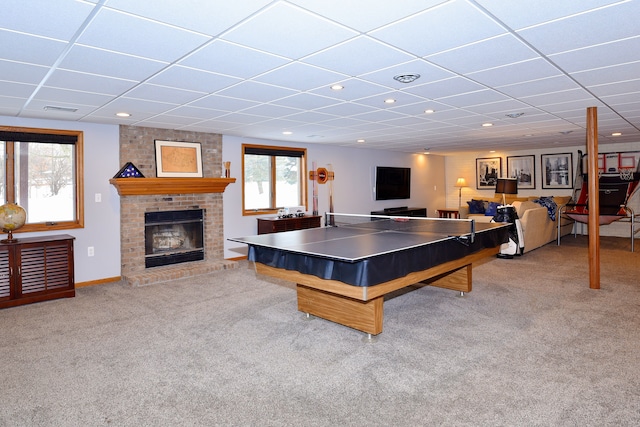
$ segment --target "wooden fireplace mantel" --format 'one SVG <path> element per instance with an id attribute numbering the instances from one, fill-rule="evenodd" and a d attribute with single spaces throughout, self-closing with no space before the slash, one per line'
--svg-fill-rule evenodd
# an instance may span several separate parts
<path id="1" fill-rule="evenodd" d="M 236 178 L 113 178 L 108 181 L 115 186 L 120 196 L 149 195 L 172 194 L 218 193 L 223 193 L 228 184 L 236 182 Z"/>

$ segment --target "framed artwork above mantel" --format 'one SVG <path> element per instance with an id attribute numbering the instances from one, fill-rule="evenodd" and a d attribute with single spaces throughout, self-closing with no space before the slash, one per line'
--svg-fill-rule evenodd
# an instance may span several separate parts
<path id="1" fill-rule="evenodd" d="M 157 177 L 174 177 L 194 177 L 203 178 L 202 164 L 201 143 L 167 141 L 155 140 L 156 162 Z"/>

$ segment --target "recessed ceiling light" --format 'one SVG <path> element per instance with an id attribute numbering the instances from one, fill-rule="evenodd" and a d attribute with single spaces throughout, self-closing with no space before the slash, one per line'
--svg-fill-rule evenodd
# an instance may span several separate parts
<path id="1" fill-rule="evenodd" d="M 431 114 L 435 112 L 435 110 L 433 109 L 426 109 L 424 112 L 427 114 Z"/>
<path id="2" fill-rule="evenodd" d="M 365 139 L 359 139 L 355 142 L 360 143 L 365 143 Z"/>
<path id="3" fill-rule="evenodd" d="M 290 131 L 283 131 L 282 134 L 285 135 L 290 135 L 294 132 Z"/>
<path id="4" fill-rule="evenodd" d="M 488 151 L 491 153 L 495 153 L 497 151 L 493 150 Z"/>
<path id="5" fill-rule="evenodd" d="M 385 99 L 385 101 L 384 102 L 388 104 L 392 104 L 396 102 L 396 100 L 394 99 L 388 98 L 390 99 Z"/>
<path id="6" fill-rule="evenodd" d="M 610 135 L 614 136 L 622 136 L 622 133 L 620 132 L 615 132 Z"/>
<path id="7" fill-rule="evenodd" d="M 394 79 L 395 80 L 401 83 L 410 83 L 420 78 L 420 74 L 405 74 L 403 75 L 397 75 L 393 77 Z"/>
<path id="8" fill-rule="evenodd" d="M 119 112 L 115 114 L 117 115 L 116 116 L 125 118 L 126 117 L 130 117 L 131 115 L 130 113 L 124 112 Z"/>
<path id="9" fill-rule="evenodd" d="M 506 117 L 513 118 L 517 118 L 522 116 L 526 113 L 518 112 L 520 113 L 510 113 L 505 115 Z"/>
<path id="10" fill-rule="evenodd" d="M 484 123 L 483 122 L 482 127 L 489 127 L 493 126 L 493 123 Z"/>
<path id="11" fill-rule="evenodd" d="M 344 89 L 344 86 L 343 86 L 339 84 L 336 84 L 329 87 L 333 90 L 338 91 Z"/>

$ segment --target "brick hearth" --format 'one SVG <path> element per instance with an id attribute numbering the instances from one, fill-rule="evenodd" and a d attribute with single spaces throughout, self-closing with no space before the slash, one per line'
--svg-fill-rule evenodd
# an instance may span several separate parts
<path id="1" fill-rule="evenodd" d="M 121 196 L 121 274 L 123 279 L 133 286 L 145 285 L 203 274 L 230 268 L 237 268 L 238 263 L 224 259 L 223 198 L 221 192 L 210 194 L 181 194 Z M 205 208 L 204 229 L 205 260 L 158 267 L 145 268 L 144 217 L 145 212 Z M 154 140 L 198 142 L 202 145 L 203 177 L 220 177 L 222 172 L 222 135 L 130 126 L 120 126 L 120 163 L 132 162 L 146 177 L 156 177 Z"/>

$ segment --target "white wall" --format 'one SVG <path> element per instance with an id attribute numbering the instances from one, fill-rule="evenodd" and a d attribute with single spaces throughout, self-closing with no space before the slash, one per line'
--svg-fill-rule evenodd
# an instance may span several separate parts
<path id="1" fill-rule="evenodd" d="M 316 167 L 326 167 L 331 164 L 336 176 L 333 185 L 334 212 L 367 214 L 372 211 L 396 206 L 427 207 L 429 216 L 435 216 L 435 209 L 444 205 L 444 158 L 440 156 L 402 153 L 380 150 L 339 147 L 315 144 L 301 145 L 287 142 L 223 136 L 223 161 L 231 161 L 231 176 L 237 179 L 236 183 L 228 186 L 224 194 L 224 213 L 225 259 L 246 255 L 246 246 L 228 241 L 227 238 L 257 234 L 257 215 L 242 216 L 242 194 L 241 147 L 243 143 L 307 148 L 307 168 L 311 170 L 312 162 L 316 161 Z M 411 199 L 403 200 L 375 201 L 373 193 L 375 166 L 394 166 L 411 167 Z M 329 210 L 329 184 L 318 185 L 318 210 L 321 215 Z M 308 212 L 312 211 L 312 182 L 308 181 Z"/>
<path id="2" fill-rule="evenodd" d="M 84 282 L 120 276 L 120 203 L 116 190 L 108 182 L 120 168 L 119 161 L 119 127 L 114 125 L 104 125 L 65 121 L 27 119 L 11 117 L 0 117 L 0 124 L 4 126 L 17 126 L 37 128 L 79 130 L 84 133 L 84 202 L 85 228 L 50 232 L 24 233 L 15 233 L 16 238 L 58 234 L 68 234 L 75 237 L 74 248 L 75 282 Z M 95 256 L 87 257 L 87 249 L 90 245 L 95 248 Z M 102 202 L 95 203 L 95 193 L 101 193 Z"/>

